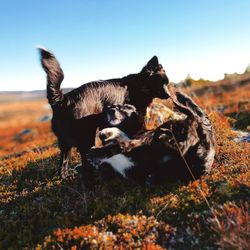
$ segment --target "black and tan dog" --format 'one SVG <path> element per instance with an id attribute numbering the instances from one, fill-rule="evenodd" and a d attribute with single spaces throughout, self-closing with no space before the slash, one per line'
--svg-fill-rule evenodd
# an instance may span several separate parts
<path id="1" fill-rule="evenodd" d="M 99 132 L 100 137 L 103 141 L 104 147 L 96 148 L 91 149 L 87 157 L 90 163 L 98 169 L 103 177 L 109 179 L 113 176 L 118 176 L 129 179 L 132 179 L 137 182 L 142 183 L 148 182 L 152 184 L 161 183 L 168 181 L 189 180 L 200 177 L 204 173 L 210 172 L 215 153 L 214 146 L 214 136 L 212 127 L 208 118 L 204 112 L 192 99 L 181 92 L 166 88 L 166 92 L 171 98 L 178 111 L 184 113 L 186 118 L 179 120 L 169 120 L 154 130 L 150 131 L 146 131 L 132 139 L 127 136 L 124 132 L 117 128 L 105 128 Z"/>
<path id="2" fill-rule="evenodd" d="M 113 79 L 102 81 L 98 81 L 87 83 L 64 95 L 60 87 L 64 77 L 63 71 L 55 57 L 50 51 L 40 48 L 41 62 L 44 69 L 47 74 L 47 97 L 53 111 L 52 125 L 52 129 L 58 139 L 59 147 L 61 151 L 60 168 L 62 178 L 67 177 L 68 171 L 68 164 L 72 147 L 77 147 L 81 155 L 82 161 L 84 182 L 87 183 L 90 179 L 91 168 L 89 167 L 85 157 L 86 154 L 94 143 L 96 130 L 101 125 L 100 115 L 107 106 L 111 105 L 122 105 L 126 103 L 134 105 L 141 118 L 145 114 L 146 108 L 153 98 L 157 97 L 162 98 L 168 98 L 168 95 L 164 92 L 163 86 L 168 83 L 168 79 L 162 66 L 158 63 L 158 59 L 155 55 L 140 72 L 136 74 L 132 74 L 118 79 Z"/>

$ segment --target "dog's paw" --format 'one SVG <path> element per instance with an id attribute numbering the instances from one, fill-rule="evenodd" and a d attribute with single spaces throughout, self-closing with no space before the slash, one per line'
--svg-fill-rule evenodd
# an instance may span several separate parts
<path id="1" fill-rule="evenodd" d="M 120 142 L 129 140 L 128 136 L 123 132 L 119 129 L 115 127 L 111 127 L 113 128 L 106 128 L 102 130 L 98 133 L 99 138 L 100 138 L 103 144 L 103 145 L 107 145 L 115 142 L 120 143 Z"/>
<path id="2" fill-rule="evenodd" d="M 113 143 L 105 146 L 101 148 L 93 148 L 87 153 L 86 158 L 86 159 L 90 165 L 91 165 L 97 169 L 98 169 L 105 159 L 112 157 L 114 155 L 121 153 L 122 149 L 120 144 L 115 143 L 113 145 Z"/>
<path id="3" fill-rule="evenodd" d="M 69 176 L 68 169 L 67 167 L 63 166 L 60 171 L 61 178 L 64 179 L 65 179 Z"/>
<path id="4" fill-rule="evenodd" d="M 82 164 L 76 164 L 78 165 L 74 166 L 73 171 L 74 169 L 75 173 L 79 173 L 78 174 L 81 172 Z"/>
<path id="5" fill-rule="evenodd" d="M 77 172 L 76 168 L 69 168 L 64 166 L 64 167 L 61 168 L 61 170 L 60 174 L 62 179 L 64 179 L 64 180 L 69 178 L 70 177 L 74 177 L 77 173 L 78 175 L 78 170 Z"/>

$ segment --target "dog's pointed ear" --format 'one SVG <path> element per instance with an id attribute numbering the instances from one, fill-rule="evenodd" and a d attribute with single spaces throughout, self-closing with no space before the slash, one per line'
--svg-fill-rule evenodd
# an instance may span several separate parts
<path id="1" fill-rule="evenodd" d="M 159 62 L 158 64 L 158 60 L 157 56 L 154 56 L 148 61 L 147 66 L 150 67 L 154 68 L 158 66 Z"/>
<path id="2" fill-rule="evenodd" d="M 157 67 L 159 63 L 158 64 L 158 60 L 157 56 L 153 56 L 143 68 L 141 72 L 143 73 L 144 71 L 144 73 L 149 72 L 156 68 Z"/>

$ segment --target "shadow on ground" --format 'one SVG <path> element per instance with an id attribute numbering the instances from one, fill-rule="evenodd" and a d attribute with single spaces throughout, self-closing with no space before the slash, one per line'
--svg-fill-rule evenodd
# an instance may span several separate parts
<path id="1" fill-rule="evenodd" d="M 57 169 L 57 160 L 55 156 L 38 161 L 28 163 L 22 171 L 15 171 L 10 175 L 5 175 L 1 177 L 1 185 L 0 218 L 1 222 L 0 237 L 0 249 L 12 248 L 19 249 L 24 247 L 33 248 L 56 228 L 69 227 L 70 228 L 84 224 L 88 224 L 104 217 L 109 214 L 126 213 L 134 214 L 142 210 L 145 214 L 149 213 L 148 206 L 148 202 L 154 194 L 164 195 L 170 187 L 165 186 L 150 188 L 136 185 L 119 180 L 110 181 L 109 183 L 98 183 L 94 191 L 84 191 L 79 189 L 80 176 L 72 177 L 64 181 L 58 176 Z"/>

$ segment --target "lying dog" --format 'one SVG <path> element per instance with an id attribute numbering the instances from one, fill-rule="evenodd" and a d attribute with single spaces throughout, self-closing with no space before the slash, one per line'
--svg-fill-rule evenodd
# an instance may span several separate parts
<path id="1" fill-rule="evenodd" d="M 163 89 L 163 85 L 169 83 L 164 69 L 158 62 L 157 57 L 153 57 L 142 70 L 139 74 L 133 74 L 117 79 L 113 79 L 102 81 L 90 82 L 79 87 L 64 95 L 60 87 L 64 77 L 63 72 L 58 62 L 54 56 L 50 51 L 41 48 L 40 51 L 42 65 L 47 75 L 47 97 L 53 112 L 52 125 L 52 129 L 58 139 L 58 144 L 61 151 L 60 170 L 63 179 L 68 175 L 68 164 L 72 147 L 77 147 L 81 155 L 83 168 L 83 176 L 85 184 L 90 180 L 91 168 L 85 158 L 85 155 L 94 144 L 95 138 L 96 130 L 100 125 L 100 118 L 99 114 L 109 105 L 115 105 L 127 103 L 134 105 L 140 116 L 144 116 L 148 105 L 154 97 L 165 98 L 169 98 Z"/>
<path id="2" fill-rule="evenodd" d="M 214 146 L 214 136 L 211 124 L 208 118 L 205 114 L 193 100 L 180 92 L 166 89 L 167 94 L 171 97 L 173 102 L 179 111 L 185 114 L 187 118 L 180 120 L 169 120 L 159 127 L 151 131 L 147 131 L 133 139 L 131 139 L 122 131 L 117 128 L 107 128 L 100 131 L 100 136 L 104 144 L 104 148 L 95 148 L 90 151 L 87 158 L 89 162 L 100 170 L 103 177 L 109 179 L 113 176 L 119 176 L 125 178 L 132 179 L 140 183 L 150 182 L 150 184 L 161 183 L 167 181 L 188 180 L 198 178 L 204 173 L 210 172 L 215 153 Z"/>

